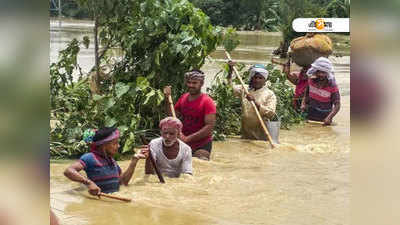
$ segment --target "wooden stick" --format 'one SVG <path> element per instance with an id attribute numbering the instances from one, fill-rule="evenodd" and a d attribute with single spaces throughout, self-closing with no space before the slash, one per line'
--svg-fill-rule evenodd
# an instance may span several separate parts
<path id="1" fill-rule="evenodd" d="M 255 111 L 259 121 L 262 127 L 265 134 L 266 134 L 267 138 L 270 143 L 272 148 L 275 148 L 275 144 L 274 144 L 272 139 L 269 133 L 267 128 L 264 123 L 263 119 L 262 119 L 260 114 L 254 101 L 251 101 L 251 105 L 252 105 Z M 236 68 L 237 67 L 233 67 L 234 71 L 240 82 L 244 91 L 245 91 L 246 95 L 250 94 L 249 93 L 245 86 L 245 85 L 239 74 L 239 73 Z M 230 54 L 226 51 L 225 50 L 226 57 L 227 55 L 228 60 L 231 60 Z"/>
<path id="2" fill-rule="evenodd" d="M 307 123 L 313 124 L 317 124 L 325 126 L 329 126 L 329 125 L 325 125 L 324 122 L 321 121 L 307 120 Z M 335 126 L 337 124 L 334 122 L 333 121 L 330 125 L 333 126 Z"/>
<path id="3" fill-rule="evenodd" d="M 127 202 L 131 202 L 132 200 L 133 199 L 122 197 L 116 196 L 100 192 L 99 197 L 100 199 L 100 195 L 101 196 L 109 198 L 118 200 Z"/>
<path id="4" fill-rule="evenodd" d="M 165 183 L 165 181 L 163 177 L 156 164 L 151 152 L 151 149 L 149 149 L 149 158 L 152 165 L 161 183 Z M 141 140 L 144 145 L 148 145 L 148 142 L 143 135 L 140 135 Z"/>
<path id="5" fill-rule="evenodd" d="M 283 66 L 285 66 L 285 63 L 282 63 L 274 60 L 276 59 L 272 58 L 271 61 L 272 63 L 277 64 Z"/>
<path id="6" fill-rule="evenodd" d="M 324 123 L 321 121 L 307 120 L 307 123 L 310 123 L 323 125 Z"/>
<path id="7" fill-rule="evenodd" d="M 175 113 L 173 101 L 171 95 L 169 95 L 168 98 L 170 109 L 173 117 L 176 118 L 176 113 Z"/>

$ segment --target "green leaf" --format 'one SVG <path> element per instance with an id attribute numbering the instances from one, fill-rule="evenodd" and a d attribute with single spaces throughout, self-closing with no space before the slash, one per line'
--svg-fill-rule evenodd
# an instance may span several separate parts
<path id="1" fill-rule="evenodd" d="M 107 110 L 115 105 L 116 102 L 115 101 L 112 97 L 108 97 L 105 102 L 105 106 L 104 104 L 105 110 Z"/>
<path id="2" fill-rule="evenodd" d="M 118 130 L 121 132 L 121 136 L 124 136 L 125 131 L 129 129 L 129 127 L 125 125 L 122 125 L 118 127 Z"/>
<path id="3" fill-rule="evenodd" d="M 156 74 L 155 71 L 153 71 L 145 78 L 150 79 L 154 78 L 155 74 Z"/>
<path id="4" fill-rule="evenodd" d="M 130 132 L 129 135 L 129 136 L 126 140 L 123 148 L 122 151 L 123 154 L 131 150 L 132 149 L 135 137 L 134 133 Z"/>
<path id="5" fill-rule="evenodd" d="M 115 90 L 117 98 L 119 98 L 124 94 L 129 91 L 130 87 L 130 86 L 124 83 L 120 82 L 118 82 L 115 86 Z"/>
<path id="6" fill-rule="evenodd" d="M 136 115 L 134 115 L 131 120 L 130 126 L 131 130 L 136 130 L 136 127 L 138 120 Z"/>
<path id="7" fill-rule="evenodd" d="M 96 101 L 98 101 L 104 98 L 105 97 L 107 96 L 102 95 L 104 96 L 95 94 L 93 96 L 93 100 Z"/>
<path id="8" fill-rule="evenodd" d="M 164 95 L 161 90 L 157 90 L 156 92 L 157 96 L 157 106 L 159 106 L 162 102 L 164 99 Z"/>
<path id="9" fill-rule="evenodd" d="M 137 78 L 136 83 L 137 88 L 140 88 L 138 89 L 143 90 L 150 86 L 149 82 L 146 77 L 143 77 L 141 76 Z"/>
<path id="10" fill-rule="evenodd" d="M 105 125 L 108 127 L 113 127 L 117 122 L 118 121 L 114 118 L 110 118 L 109 116 L 106 116 L 106 121 Z"/>
<path id="11" fill-rule="evenodd" d="M 147 105 L 151 97 L 152 97 L 157 93 L 153 90 L 150 91 L 150 92 L 146 94 L 146 97 L 144 102 L 142 103 L 145 105 Z"/>

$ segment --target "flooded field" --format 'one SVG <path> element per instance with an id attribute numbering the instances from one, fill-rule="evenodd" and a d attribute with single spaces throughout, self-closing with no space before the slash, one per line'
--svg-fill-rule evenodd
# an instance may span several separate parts
<path id="1" fill-rule="evenodd" d="M 89 224 L 93 225 L 124 224 L 161 224 L 166 225 L 189 224 L 199 225 L 206 224 L 232 225 L 237 224 L 290 225 L 319 225 L 323 224 L 342 225 L 349 224 L 350 204 L 350 100 L 350 64 L 349 49 L 339 49 L 344 56 L 331 58 L 334 63 L 336 79 L 342 96 L 342 109 L 334 119 L 337 125 L 328 127 L 312 124 L 302 124 L 287 130 L 280 130 L 280 147 L 272 150 L 266 142 L 244 140 L 237 138 L 231 138 L 223 142 L 214 142 L 210 162 L 193 159 L 194 176 L 190 178 L 166 179 L 166 184 L 160 184 L 156 176 L 144 176 L 144 161 L 140 161 L 129 186 L 123 187 L 117 195 L 133 198 L 133 202 L 127 203 L 106 199 L 99 200 L 90 196 L 85 188 L 79 184 L 70 181 L 63 176 L 63 171 L 73 160 L 51 161 L 50 168 L 50 206 L 59 218 L 62 224 L 69 225 Z M 231 54 L 236 61 L 247 63 L 269 63 L 272 56 L 272 51 L 279 45 L 280 33 L 250 32 L 240 32 L 241 45 Z M 91 34 L 91 22 L 79 21 L 62 21 L 60 28 L 58 21 L 51 21 L 50 32 L 50 62 L 57 61 L 57 52 L 63 48 L 69 40 Z M 221 48 L 212 54 L 213 62 L 209 61 L 202 68 L 207 75 L 206 85 L 210 84 L 214 75 L 219 70 L 218 62 L 226 61 Z M 88 49 L 83 49 L 77 60 L 86 72 L 94 65 L 93 46 Z M 119 161 L 123 171 L 128 165 L 129 161 Z M 345 35 L 336 38 L 349 39 Z"/>

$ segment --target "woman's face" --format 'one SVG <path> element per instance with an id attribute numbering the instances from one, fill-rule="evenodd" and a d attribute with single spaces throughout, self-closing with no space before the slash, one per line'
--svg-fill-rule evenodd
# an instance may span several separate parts
<path id="1" fill-rule="evenodd" d="M 262 88 L 265 84 L 266 80 L 265 80 L 264 76 L 261 76 L 263 75 L 256 73 L 258 74 L 255 74 L 252 78 L 251 83 L 252 81 L 252 87 L 253 85 L 254 89 L 258 89 Z"/>
<path id="2" fill-rule="evenodd" d="M 120 146 L 119 143 L 119 138 L 117 138 L 113 140 L 102 145 L 101 148 L 103 150 L 108 154 L 106 155 L 113 156 L 117 153 Z"/>
<path id="3" fill-rule="evenodd" d="M 168 147 L 172 146 L 177 140 L 179 134 L 178 130 L 174 127 L 164 127 L 161 131 L 161 137 L 162 135 L 164 145 Z"/>

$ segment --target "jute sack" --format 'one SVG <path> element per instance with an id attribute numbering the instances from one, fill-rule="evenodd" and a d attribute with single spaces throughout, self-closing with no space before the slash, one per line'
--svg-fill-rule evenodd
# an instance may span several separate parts
<path id="1" fill-rule="evenodd" d="M 322 34 L 316 34 L 310 33 L 306 35 L 292 40 L 290 44 L 291 52 L 291 57 L 295 63 L 301 66 L 308 66 L 318 58 L 322 56 L 327 57 L 332 53 L 332 43 L 331 39 L 327 36 Z"/>

